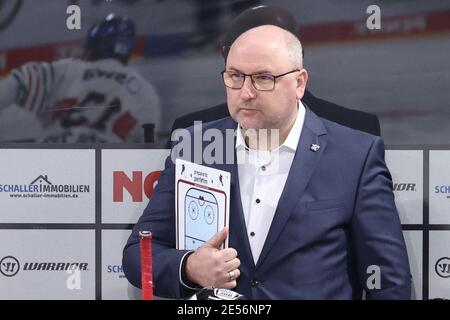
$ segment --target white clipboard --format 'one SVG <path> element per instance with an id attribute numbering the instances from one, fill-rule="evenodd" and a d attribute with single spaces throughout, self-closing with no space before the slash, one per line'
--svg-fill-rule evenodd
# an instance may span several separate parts
<path id="1" fill-rule="evenodd" d="M 175 192 L 176 224 L 176 237 L 177 249 L 195 250 L 202 245 L 224 227 L 229 225 L 230 189 L 230 173 L 228 172 L 200 165 L 180 159 L 176 159 Z M 225 242 L 225 247 L 228 247 L 228 237 Z"/>

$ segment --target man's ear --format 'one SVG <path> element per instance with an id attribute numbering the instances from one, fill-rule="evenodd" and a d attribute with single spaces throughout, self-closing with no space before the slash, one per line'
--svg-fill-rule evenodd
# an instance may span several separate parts
<path id="1" fill-rule="evenodd" d="M 308 80 L 308 73 L 306 69 L 301 69 L 297 76 L 297 80 L 296 95 L 297 99 L 301 99 L 303 96 L 306 89 L 306 85 Z"/>

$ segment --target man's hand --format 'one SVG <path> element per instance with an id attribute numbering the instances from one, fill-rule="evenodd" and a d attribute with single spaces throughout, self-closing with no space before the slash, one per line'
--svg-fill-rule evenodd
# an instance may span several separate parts
<path id="1" fill-rule="evenodd" d="M 228 236 L 228 228 L 226 227 L 217 233 L 201 247 L 199 248 L 187 258 L 186 267 L 186 274 L 189 281 L 197 284 L 203 287 L 212 286 L 219 288 L 233 289 L 237 286 L 236 280 L 240 274 L 238 267 L 240 266 L 240 261 L 237 257 L 237 251 L 232 248 L 228 248 L 220 250 L 220 246 Z"/>

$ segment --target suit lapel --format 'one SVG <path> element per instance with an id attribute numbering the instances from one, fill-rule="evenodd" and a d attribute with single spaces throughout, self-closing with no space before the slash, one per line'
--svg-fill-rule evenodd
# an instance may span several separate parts
<path id="1" fill-rule="evenodd" d="M 275 214 L 261 253 L 256 266 L 256 269 L 261 265 L 276 241 L 283 229 L 297 203 L 304 191 L 312 175 L 319 163 L 321 157 L 326 147 L 326 143 L 325 139 L 321 139 L 321 135 L 326 134 L 326 130 L 321 120 L 306 107 L 305 119 L 299 142 L 289 173 L 286 183 L 280 198 L 278 204 Z M 320 150 L 311 151 L 311 144 L 316 144 L 320 146 Z"/>

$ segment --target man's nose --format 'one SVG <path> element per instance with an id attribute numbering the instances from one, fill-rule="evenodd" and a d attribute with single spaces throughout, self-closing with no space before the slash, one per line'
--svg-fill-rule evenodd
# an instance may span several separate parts
<path id="1" fill-rule="evenodd" d="M 246 100 L 250 99 L 254 99 L 256 96 L 256 89 L 255 89 L 250 76 L 246 76 L 244 80 L 243 87 L 242 85 L 241 92 L 241 97 Z"/>

